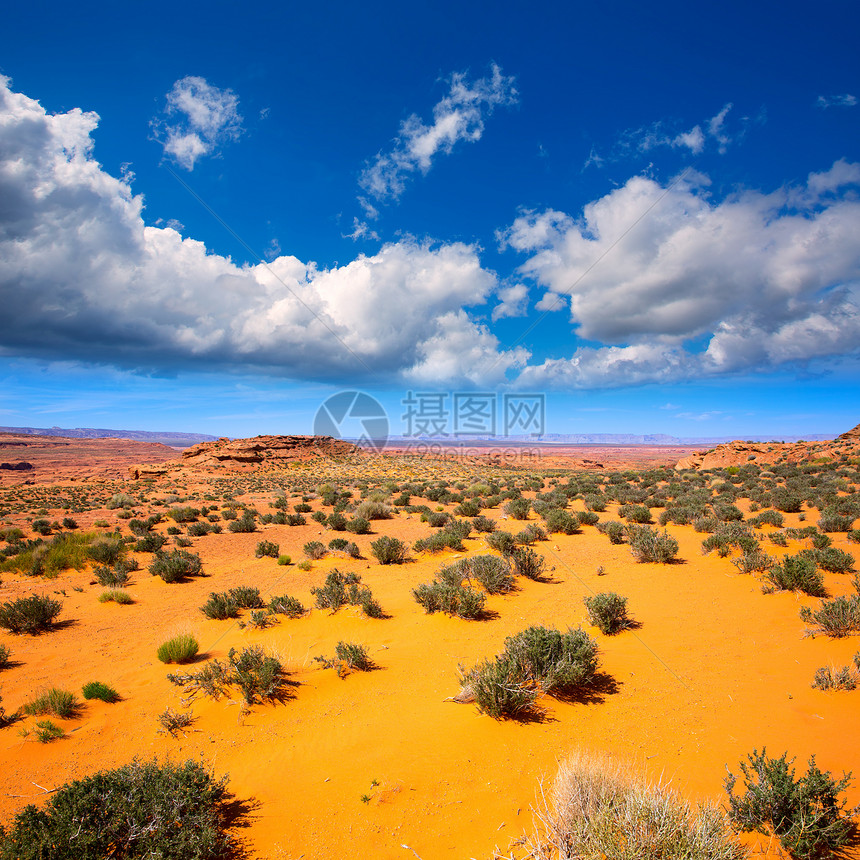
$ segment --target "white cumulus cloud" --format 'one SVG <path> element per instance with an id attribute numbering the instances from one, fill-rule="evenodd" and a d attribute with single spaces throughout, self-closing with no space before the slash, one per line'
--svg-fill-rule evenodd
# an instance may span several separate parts
<path id="1" fill-rule="evenodd" d="M 428 125 L 415 113 L 403 121 L 391 149 L 380 153 L 366 165 L 359 178 L 359 184 L 366 194 L 378 201 L 396 200 L 403 193 L 407 182 L 417 171 L 426 175 L 438 153 L 449 154 L 459 141 L 475 142 L 483 136 L 485 120 L 497 106 L 516 104 L 517 96 L 513 78 L 503 75 L 501 69 L 494 63 L 489 75 L 470 81 L 464 73 L 453 73 L 449 91 L 433 108 L 433 120 Z M 359 198 L 371 215 L 372 206 Z"/>
<path id="2" fill-rule="evenodd" d="M 846 93 L 846 94 L 833 95 L 829 96 L 820 95 L 816 101 L 816 105 L 820 108 L 824 109 L 832 107 L 852 107 L 857 105 L 858 99 L 855 95 Z"/>
<path id="3" fill-rule="evenodd" d="M 242 132 L 242 117 L 239 112 L 239 99 L 231 89 L 220 89 L 198 76 L 187 76 L 175 82 L 166 99 L 166 106 L 162 117 L 153 120 L 152 126 L 155 137 L 162 144 L 165 154 L 190 172 L 200 157 L 217 153 L 224 144 L 236 140 Z"/>
<path id="4" fill-rule="evenodd" d="M 308 379 L 411 379 L 415 374 L 447 385 L 476 376 L 480 368 L 505 367 L 523 360 L 524 352 L 504 353 L 491 333 L 471 321 L 467 308 L 485 304 L 499 285 L 496 276 L 482 267 L 475 247 L 463 243 L 437 244 L 408 239 L 385 245 L 373 256 L 362 255 L 345 265 L 325 269 L 283 253 L 264 265 L 238 265 L 168 226 L 147 226 L 142 219 L 142 197 L 134 195 L 127 183 L 106 173 L 94 159 L 92 136 L 99 117 L 77 110 L 50 116 L 34 99 L 12 92 L 5 81 L 0 82 L 0 299 L 5 323 L 0 330 L 0 353 L 87 361 L 144 369 L 191 367 L 241 368 Z M 205 112 L 194 121 L 200 126 L 221 127 Z"/>
<path id="5" fill-rule="evenodd" d="M 839 160 L 827 171 L 810 174 L 804 186 L 772 192 L 744 191 L 717 203 L 709 199 L 706 178 L 699 175 L 668 188 L 640 176 L 586 206 L 580 219 L 555 211 L 523 213 L 502 239 L 511 247 L 530 256 L 518 271 L 548 291 L 537 308 L 549 310 L 558 295 L 564 297 L 557 307 L 567 308 L 577 336 L 605 345 L 576 348 L 570 356 L 526 369 L 520 382 L 579 386 L 635 384 L 765 367 L 857 352 L 860 341 L 860 236 L 860 165 Z M 704 338 L 705 350 L 688 345 Z"/>

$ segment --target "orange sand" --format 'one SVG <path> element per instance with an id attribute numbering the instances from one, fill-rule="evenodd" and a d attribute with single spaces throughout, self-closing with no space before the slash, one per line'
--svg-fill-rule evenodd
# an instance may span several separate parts
<path id="1" fill-rule="evenodd" d="M 147 554 L 129 589 L 135 605 L 100 604 L 88 573 L 69 571 L 51 582 L 4 574 L 0 600 L 38 592 L 64 592 L 63 628 L 39 637 L 0 635 L 17 664 L 1 673 L 3 704 L 11 712 L 45 685 L 79 691 L 83 683 L 97 679 L 117 687 L 124 699 L 119 704 L 86 703 L 78 720 L 62 721 L 67 737 L 44 745 L 18 735 L 20 724 L 0 731 L 0 821 L 8 822 L 17 810 L 70 779 L 127 762 L 132 756 L 203 760 L 217 774 L 228 773 L 236 797 L 257 802 L 248 828 L 237 832 L 255 858 L 486 858 L 531 827 L 538 781 L 554 777 L 557 761 L 578 747 L 607 751 L 654 777 L 661 777 L 691 798 L 722 801 L 725 767 L 765 744 L 772 755 L 788 750 L 802 767 L 813 752 L 824 769 L 856 772 L 848 802 L 860 804 L 860 693 L 825 693 L 809 688 L 815 669 L 826 664 L 845 665 L 860 647 L 860 639 L 806 638 L 797 610 L 818 600 L 783 593 L 764 596 L 756 578 L 737 574 L 728 560 L 700 554 L 702 536 L 689 527 L 670 527 L 680 542 L 682 564 L 636 564 L 627 546 L 613 546 L 591 526 L 574 536 L 555 535 L 535 547 L 556 567 L 551 584 L 519 580 L 519 591 L 486 601 L 499 617 L 480 622 L 424 614 L 409 592 L 455 554 L 424 556 L 401 566 L 379 566 L 367 550 L 374 534 L 356 538 L 368 560 L 323 559 L 306 572 L 253 556 L 259 539 L 274 540 L 297 561 L 305 541 L 333 537 L 311 521 L 305 527 L 267 526 L 255 534 L 221 534 L 193 540 L 208 576 L 170 586 L 146 572 Z M 588 700 L 569 704 L 546 699 L 546 720 L 534 723 L 499 722 L 446 699 L 458 692 L 457 668 L 501 651 L 505 637 L 532 625 L 585 626 L 601 645 L 601 668 L 614 682 Z M 185 629 L 195 632 L 207 657 L 223 657 L 229 648 L 260 643 L 275 650 L 291 670 L 295 697 L 281 705 L 256 705 L 241 724 L 236 703 L 197 698 L 192 707 L 197 720 L 183 738 L 157 734 L 156 715 L 166 707 L 181 708 L 180 690 L 164 677 L 177 668 L 159 664 L 154 651 L 165 638 Z M 320 610 L 262 631 L 241 630 L 234 621 L 206 621 L 198 610 L 209 591 L 256 584 L 264 595 L 290 593 L 311 606 L 310 590 L 334 567 L 359 572 L 390 618 L 372 621 L 348 607 L 334 615 Z M 611 589 L 627 597 L 640 628 L 610 638 L 587 626 L 582 596 Z M 311 659 L 332 652 L 339 639 L 364 643 L 380 668 L 341 679 Z M 412 541 L 432 531 L 415 516 L 374 523 L 375 531 Z M 849 593 L 849 577 L 827 574 L 826 583 L 832 594 Z M 485 551 L 483 539 L 467 540 L 469 554 Z M 833 544 L 858 554 L 840 534 Z M 773 555 L 799 550 L 795 542 L 787 550 L 766 546 Z"/>

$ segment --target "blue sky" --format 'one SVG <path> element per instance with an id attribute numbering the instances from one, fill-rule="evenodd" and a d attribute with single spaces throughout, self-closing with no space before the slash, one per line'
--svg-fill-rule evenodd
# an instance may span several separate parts
<path id="1" fill-rule="evenodd" d="M 534 12 L 517 3 L 331 3 L 323 7 L 209 3 L 134 6 L 34 4 L 5 10 L 0 45 L 0 244 L 0 424 L 182 430 L 229 435 L 311 431 L 318 405 L 341 388 L 367 390 L 384 404 L 398 433 L 406 392 L 544 393 L 547 433 L 668 433 L 681 436 L 804 435 L 844 431 L 860 421 L 860 136 L 856 3 L 723 5 L 701 9 L 682 3 L 546 4 Z"/>

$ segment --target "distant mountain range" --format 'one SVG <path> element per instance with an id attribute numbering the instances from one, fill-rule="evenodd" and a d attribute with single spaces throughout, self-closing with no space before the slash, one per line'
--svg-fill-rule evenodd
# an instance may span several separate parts
<path id="1" fill-rule="evenodd" d="M 158 443 L 177 448 L 186 448 L 201 442 L 214 441 L 219 437 L 205 434 L 175 432 L 171 431 L 157 432 L 134 430 L 120 430 L 89 428 L 66 429 L 58 427 L 45 428 L 23 427 L 8 427 L 0 426 L 0 433 L 7 433 L 17 435 L 47 436 L 69 438 L 86 439 L 109 438 L 127 439 L 137 441 Z"/>
<path id="2" fill-rule="evenodd" d="M 530 444 L 555 445 L 656 445 L 660 446 L 683 445 L 715 445 L 730 442 L 740 438 L 736 436 L 704 437 L 677 437 L 665 434 L 627 434 L 593 433 L 591 434 L 548 434 L 497 436 L 482 435 L 457 437 L 453 436 L 417 437 L 389 436 L 388 442 L 395 445 L 422 444 L 464 445 L 477 444 L 483 445 L 494 444 L 498 445 L 511 444 L 523 445 Z M 803 436 L 786 435 L 782 436 L 759 435 L 743 437 L 742 441 L 765 442 L 827 441 L 834 438 L 833 434 L 814 434 Z"/>

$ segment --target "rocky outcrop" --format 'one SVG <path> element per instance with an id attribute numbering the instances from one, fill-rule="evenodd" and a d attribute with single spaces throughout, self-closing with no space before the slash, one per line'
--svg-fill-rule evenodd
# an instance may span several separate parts
<path id="1" fill-rule="evenodd" d="M 287 436 L 270 435 L 244 439 L 221 438 L 215 441 L 201 443 L 183 451 L 180 460 L 160 465 L 144 465 L 133 467 L 128 471 L 133 479 L 157 478 L 171 471 L 182 470 L 204 471 L 213 467 L 238 469 L 257 466 L 285 464 L 321 458 L 332 458 L 343 457 L 363 453 L 357 445 L 327 436 L 309 436 L 293 435 Z"/>
<path id="2" fill-rule="evenodd" d="M 778 442 L 763 443 L 736 441 L 720 445 L 715 448 L 680 459 L 675 466 L 676 470 L 721 468 L 749 464 L 768 465 L 780 462 L 794 464 L 815 460 L 824 460 L 854 454 L 860 449 L 860 425 L 831 441 L 782 443 Z"/>
<path id="3" fill-rule="evenodd" d="M 35 468 L 33 464 L 22 460 L 21 462 L 11 463 L 6 462 L 0 463 L 0 470 L 19 471 L 29 471 Z"/>

